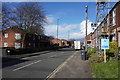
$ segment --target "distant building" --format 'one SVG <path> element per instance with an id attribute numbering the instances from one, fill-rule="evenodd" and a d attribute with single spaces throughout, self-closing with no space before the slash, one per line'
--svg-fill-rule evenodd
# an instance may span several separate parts
<path id="1" fill-rule="evenodd" d="M 91 33 L 86 36 L 88 37 L 85 37 L 85 40 L 87 40 L 87 45 L 90 47 L 92 47 L 92 33 Z"/>
<path id="2" fill-rule="evenodd" d="M 67 44 L 68 44 L 66 40 L 62 39 L 53 39 L 52 42 L 53 44 L 57 44 L 58 42 L 59 46 L 67 46 Z"/>

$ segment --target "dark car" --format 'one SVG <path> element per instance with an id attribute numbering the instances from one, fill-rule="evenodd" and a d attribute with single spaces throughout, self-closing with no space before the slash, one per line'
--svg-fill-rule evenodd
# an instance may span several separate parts
<path id="1" fill-rule="evenodd" d="M 9 55 L 15 54 L 17 52 L 15 48 L 13 47 L 9 47 L 5 48 L 6 50 L 6 54 Z"/>

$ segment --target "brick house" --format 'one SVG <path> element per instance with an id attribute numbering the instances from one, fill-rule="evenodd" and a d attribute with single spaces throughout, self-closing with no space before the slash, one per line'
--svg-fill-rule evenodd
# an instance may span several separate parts
<path id="1" fill-rule="evenodd" d="M 113 41 L 118 42 L 119 48 L 120 46 L 120 0 L 119 3 L 118 1 L 106 16 L 103 20 L 97 27 L 93 33 L 92 36 L 92 47 L 95 47 L 100 49 L 101 41 L 101 39 L 106 38 L 110 40 L 110 42 L 115 42 Z"/>
<path id="2" fill-rule="evenodd" d="M 120 38 L 120 1 L 118 2 L 117 2 L 107 15 L 101 23 L 101 25 L 99 26 L 101 30 L 100 34 L 101 33 L 100 35 L 103 39 L 103 37 L 107 38 L 111 41 L 109 42 L 118 42 L 119 46 L 120 44 L 120 40 L 119 42 Z M 104 36 L 103 35 L 104 33 Z"/>
<path id="3" fill-rule="evenodd" d="M 91 47 L 92 47 L 92 34 L 94 33 L 91 33 L 86 36 L 88 37 L 85 37 L 85 40 L 87 40 L 87 45 Z"/>
<path id="4" fill-rule="evenodd" d="M 58 42 L 59 46 L 62 46 L 67 45 L 68 42 L 66 40 L 62 39 L 61 40 L 59 39 L 53 39 L 52 42 L 52 44 L 57 44 Z"/>
<path id="5" fill-rule="evenodd" d="M 50 47 L 50 42 L 49 37 L 44 35 L 40 35 L 28 33 L 24 34 L 23 30 L 16 27 L 11 27 L 13 28 L 9 28 L 1 33 L 0 38 L 1 38 L 1 42 L 0 47 L 13 47 L 17 49 L 22 48 L 45 48 Z"/>
<path id="6" fill-rule="evenodd" d="M 0 47 L 12 47 L 19 48 L 23 48 L 22 43 L 22 37 L 21 37 L 23 33 L 23 31 L 22 30 L 15 27 L 11 27 L 13 28 L 10 28 L 2 32 L 0 36 L 1 40 L 1 42 L 0 43 L 1 43 Z"/>

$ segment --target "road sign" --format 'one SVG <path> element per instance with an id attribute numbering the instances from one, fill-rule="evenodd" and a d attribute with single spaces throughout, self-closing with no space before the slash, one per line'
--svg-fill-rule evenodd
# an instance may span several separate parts
<path id="1" fill-rule="evenodd" d="M 109 49 L 109 39 L 101 39 L 101 49 Z"/>
<path id="2" fill-rule="evenodd" d="M 86 49 L 87 48 L 90 46 L 86 45 Z"/>

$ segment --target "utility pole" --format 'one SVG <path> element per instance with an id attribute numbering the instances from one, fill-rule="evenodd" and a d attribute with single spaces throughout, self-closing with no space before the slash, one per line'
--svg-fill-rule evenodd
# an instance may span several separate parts
<path id="1" fill-rule="evenodd" d="M 57 46 L 58 44 L 58 29 L 59 23 L 59 19 L 57 19 Z"/>
<path id="2" fill-rule="evenodd" d="M 86 8 L 86 33 L 85 44 L 85 48 L 87 51 L 87 25 L 88 21 L 87 23 L 88 19 L 88 6 L 84 7 Z"/>
<path id="3" fill-rule="evenodd" d="M 70 31 L 68 31 L 68 41 L 70 37 Z"/>

